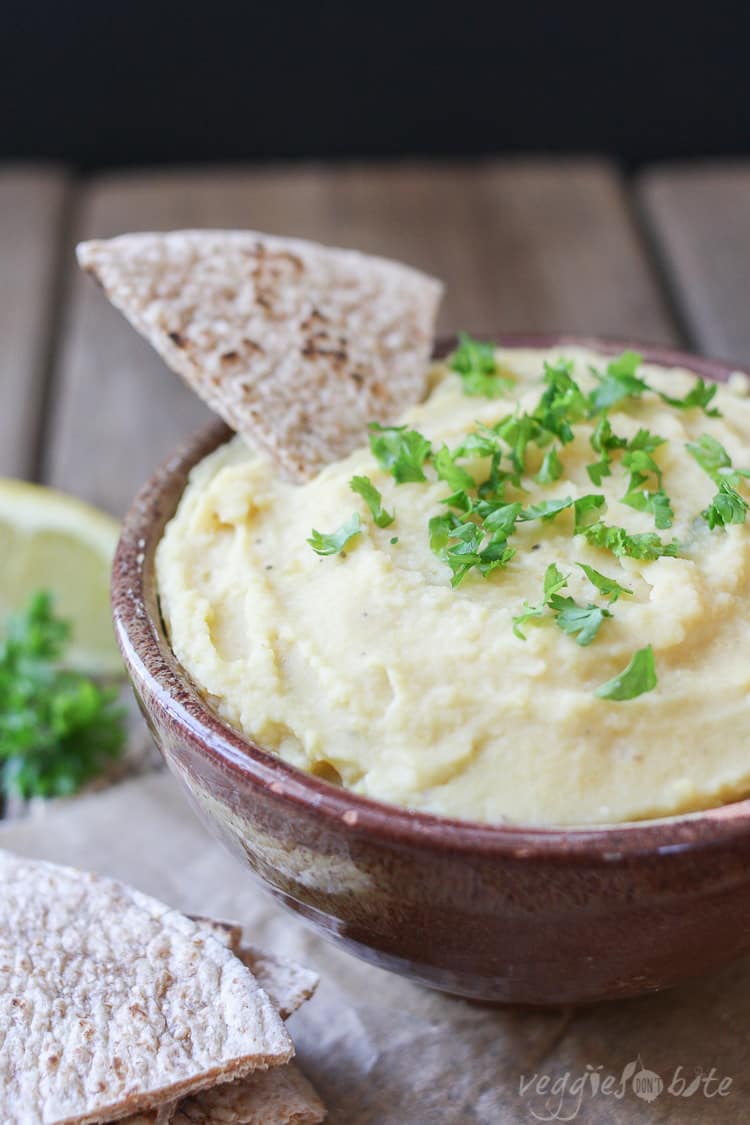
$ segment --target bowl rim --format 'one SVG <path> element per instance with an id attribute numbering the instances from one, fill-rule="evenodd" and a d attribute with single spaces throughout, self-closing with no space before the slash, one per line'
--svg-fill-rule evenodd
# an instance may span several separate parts
<path id="1" fill-rule="evenodd" d="M 338 831 L 433 850 L 563 862 L 568 860 L 607 864 L 647 854 L 667 855 L 722 844 L 747 835 L 750 824 L 750 798 L 698 811 L 638 821 L 580 825 L 534 825 L 463 820 L 410 810 L 363 796 L 301 771 L 239 733 L 210 708 L 171 651 L 159 612 L 155 587 L 154 554 L 164 526 L 174 513 L 190 469 L 233 433 L 217 418 L 188 438 L 162 462 L 139 492 L 124 520 L 112 571 L 112 608 L 116 634 L 130 677 L 144 685 L 176 729 L 180 729 L 209 756 L 231 774 L 325 820 Z M 710 380 L 724 382 L 738 365 L 704 357 L 683 350 L 610 337 L 562 332 L 540 333 L 488 333 L 488 337 L 508 348 L 588 347 L 609 355 L 628 349 L 637 350 L 646 361 L 669 367 L 685 367 Z M 434 357 L 442 357 L 455 347 L 455 337 L 438 340 Z"/>

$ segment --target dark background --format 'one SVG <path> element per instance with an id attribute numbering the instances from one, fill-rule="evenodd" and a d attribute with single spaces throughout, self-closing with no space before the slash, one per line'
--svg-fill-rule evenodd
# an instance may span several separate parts
<path id="1" fill-rule="evenodd" d="M 281 158 L 594 151 L 615 155 L 630 167 L 647 160 L 746 153 L 750 147 L 750 73 L 747 6 L 700 5 L 700 13 L 682 5 L 569 5 L 558 3 L 386 7 L 342 2 L 321 4 L 130 3 L 125 0 L 42 3 L 2 0 L 0 7 L 0 158 L 62 158 L 85 168 L 127 164 Z"/>

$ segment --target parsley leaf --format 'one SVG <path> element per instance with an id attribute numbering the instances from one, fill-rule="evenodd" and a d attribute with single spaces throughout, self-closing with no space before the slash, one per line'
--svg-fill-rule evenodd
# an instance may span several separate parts
<path id="1" fill-rule="evenodd" d="M 382 505 L 382 496 L 378 489 L 374 486 L 369 478 L 365 476 L 354 476 L 349 482 L 351 490 L 362 497 L 365 501 L 376 525 L 381 528 L 389 526 L 394 520 L 395 516 L 387 512 Z"/>
<path id="2" fill-rule="evenodd" d="M 657 448 L 665 443 L 666 439 L 657 434 L 653 434 L 647 429 L 641 428 L 631 440 L 624 443 L 629 451 L 636 451 L 640 450 L 646 453 L 651 453 Z"/>
<path id="3" fill-rule="evenodd" d="M 512 533 L 523 509 L 522 504 L 518 502 L 496 506 L 489 505 L 481 500 L 476 507 L 477 512 L 482 516 L 484 512 L 484 526 L 486 530 L 494 535 L 500 535 L 504 538 L 508 538 Z"/>
<path id="4" fill-rule="evenodd" d="M 595 694 L 598 698 L 614 701 L 624 701 L 629 700 L 654 689 L 657 684 L 657 679 L 653 649 L 650 645 L 635 653 L 626 668 L 619 674 L 596 689 Z"/>
<path id="5" fill-rule="evenodd" d="M 642 357 L 637 352 L 627 351 L 610 361 L 604 375 L 592 368 L 592 372 L 599 381 L 599 386 L 594 389 L 589 396 L 590 411 L 595 414 L 607 409 L 626 398 L 639 396 L 650 389 L 645 381 L 635 374 L 642 361 Z"/>
<path id="6" fill-rule="evenodd" d="M 606 413 L 602 413 L 589 439 L 593 450 L 601 455 L 600 461 L 587 465 L 587 472 L 591 480 L 596 486 L 600 486 L 603 478 L 611 475 L 611 453 L 615 450 L 628 446 L 627 439 L 615 435 L 612 429 L 611 424 Z"/>
<path id="7" fill-rule="evenodd" d="M 573 507 L 574 500 L 569 496 L 559 499 L 554 499 L 542 501 L 535 505 L 531 505 L 520 513 L 519 520 L 523 522 L 539 519 L 546 522 L 555 518 L 560 512 Z"/>
<path id="8" fill-rule="evenodd" d="M 711 530 L 731 524 L 744 524 L 749 506 L 745 500 L 727 480 L 722 480 L 718 490 L 708 508 L 704 510 L 701 514 L 708 524 Z"/>
<path id="9" fill-rule="evenodd" d="M 528 601 L 524 602 L 522 612 L 513 618 L 513 632 L 520 639 L 525 641 L 527 639 L 521 628 L 527 621 L 545 616 L 545 610 L 552 598 L 558 595 L 560 591 L 567 586 L 567 577 L 563 575 L 554 562 L 547 567 L 544 579 L 544 593 L 542 602 L 536 605 L 531 605 Z"/>
<path id="10" fill-rule="evenodd" d="M 557 566 L 553 563 L 548 566 L 545 573 L 544 584 L 544 598 L 545 604 L 549 603 L 550 598 L 556 595 L 567 586 L 567 577 L 563 575 Z"/>
<path id="11" fill-rule="evenodd" d="M 630 535 L 622 527 L 614 527 L 601 522 L 588 527 L 584 532 L 587 541 L 593 545 L 610 551 L 617 557 L 625 556 L 652 561 L 663 556 L 677 557 L 680 544 L 675 540 L 665 544 L 656 533 L 646 533 Z"/>
<path id="12" fill-rule="evenodd" d="M 539 421 L 531 415 L 527 414 L 511 415 L 500 421 L 494 429 L 497 434 L 509 445 L 512 465 L 518 474 L 522 474 L 526 467 L 526 448 L 532 442 L 536 443 L 544 439 L 545 433 L 544 429 Z"/>
<path id="13" fill-rule="evenodd" d="M 603 594 L 608 597 L 610 604 L 613 604 L 621 594 L 632 595 L 633 591 L 621 585 L 615 580 L 607 577 L 586 564 L 579 564 L 578 565 L 592 584 Z"/>
<path id="14" fill-rule="evenodd" d="M 623 467 L 630 470 L 631 476 L 628 491 L 632 491 L 647 481 L 649 475 L 653 474 L 661 487 L 662 471 L 657 463 L 645 449 L 629 446 L 622 459 Z"/>
<path id="15" fill-rule="evenodd" d="M 710 435 L 703 433 L 697 443 L 686 443 L 686 448 L 697 463 L 717 484 L 724 480 L 735 487 L 743 477 L 750 477 L 750 470 L 733 469 L 731 457 L 721 443 Z"/>
<path id="16" fill-rule="evenodd" d="M 478 422 L 476 430 L 469 432 L 457 448 L 452 453 L 454 460 L 460 458 L 480 458 L 492 455 L 501 451 L 500 446 L 500 438 L 496 431 Z"/>
<path id="17" fill-rule="evenodd" d="M 550 606 L 555 612 L 555 622 L 562 631 L 575 637 L 576 643 L 581 646 L 587 646 L 594 640 L 605 618 L 612 617 L 612 613 L 607 609 L 591 604 L 581 606 L 571 597 L 562 597 L 555 595 L 549 601 Z"/>
<path id="18" fill-rule="evenodd" d="M 465 332 L 458 332 L 459 346 L 449 359 L 450 368 L 461 376 L 464 394 L 471 396 L 483 396 L 489 398 L 499 397 L 512 387 L 512 381 L 500 375 L 493 343 L 475 340 Z"/>
<path id="19" fill-rule="evenodd" d="M 468 489 L 473 490 L 476 486 L 474 479 L 467 471 L 455 463 L 455 455 L 451 453 L 447 445 L 443 445 L 441 449 L 433 456 L 433 461 L 438 477 L 449 485 L 455 491 Z"/>
<path id="20" fill-rule="evenodd" d="M 455 508 L 468 514 L 474 509 L 474 502 L 464 489 L 460 489 L 439 501 L 449 507 Z"/>
<path id="21" fill-rule="evenodd" d="M 546 387 L 532 415 L 547 433 L 555 436 L 564 444 L 570 443 L 574 437 L 571 425 L 586 417 L 589 409 L 587 400 L 573 376 L 573 362 L 560 359 L 555 365 L 544 362 L 544 379 Z"/>
<path id="22" fill-rule="evenodd" d="M 460 584 L 472 568 L 477 568 L 484 577 L 498 568 L 506 566 L 515 555 L 514 549 L 509 547 L 503 534 L 497 533 L 491 536 L 488 542 L 484 545 L 485 532 L 483 527 L 471 521 L 462 521 L 451 512 L 432 518 L 429 523 L 430 548 L 452 571 L 451 585 L 455 588 Z"/>
<path id="23" fill-rule="evenodd" d="M 540 468 L 535 478 L 536 482 L 540 484 L 547 484 L 552 483 L 560 478 L 562 474 L 563 468 L 558 456 L 556 449 L 553 447 L 546 452 Z"/>
<path id="24" fill-rule="evenodd" d="M 605 497 L 600 494 L 588 494 L 575 500 L 570 497 L 552 500 L 543 501 L 535 505 L 531 505 L 519 514 L 519 520 L 523 522 L 539 519 L 545 522 L 552 520 L 562 511 L 572 508 L 574 510 L 575 526 L 574 534 L 578 534 L 593 522 L 599 519 L 599 511 L 605 504 Z"/>
<path id="25" fill-rule="evenodd" d="M 323 556 L 329 556 L 342 552 L 349 542 L 361 533 L 361 522 L 359 514 L 356 512 L 334 532 L 326 534 L 313 529 L 311 537 L 307 539 L 308 543 L 317 554 Z"/>
<path id="26" fill-rule="evenodd" d="M 674 514 L 669 497 L 660 489 L 654 492 L 646 490 L 637 490 L 627 493 L 622 499 L 623 503 L 637 510 L 653 514 L 656 527 L 661 530 L 667 529 L 672 526 Z"/>
<path id="27" fill-rule="evenodd" d="M 60 666 L 70 634 L 70 625 L 54 616 L 52 597 L 47 591 L 35 594 L 25 609 L 8 620 L 6 634 L 0 645 L 0 786 L 6 794 L 16 794 L 26 799 L 36 796 L 53 797 L 73 794 L 106 767 L 106 763 L 119 757 L 125 744 L 124 713 L 115 706 L 116 690 L 104 689 L 82 674 Z"/>
<path id="28" fill-rule="evenodd" d="M 575 501 L 573 505 L 574 511 L 574 534 L 580 534 L 589 526 L 599 520 L 602 508 L 606 508 L 605 497 L 601 494 L 587 494 Z"/>
<path id="29" fill-rule="evenodd" d="M 676 398 L 661 392 L 657 392 L 663 401 L 675 408 L 680 409 L 701 408 L 706 415 L 712 417 L 721 417 L 721 413 L 716 407 L 708 409 L 717 392 L 718 388 L 716 384 L 706 384 L 702 378 L 698 377 L 694 386 L 683 398 Z"/>
<path id="30" fill-rule="evenodd" d="M 421 434 L 404 426 L 383 427 L 378 423 L 370 423 L 369 441 L 371 450 L 380 464 L 392 474 L 397 483 L 426 481 L 422 466 L 431 454 L 431 443 Z"/>

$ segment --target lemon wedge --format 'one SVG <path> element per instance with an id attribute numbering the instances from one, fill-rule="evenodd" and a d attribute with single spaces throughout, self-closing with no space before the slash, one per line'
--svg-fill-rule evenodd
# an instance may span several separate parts
<path id="1" fill-rule="evenodd" d="M 16 480 L 0 478 L 0 627 L 9 614 L 24 607 L 35 591 L 48 590 L 54 595 L 54 613 L 72 623 L 71 643 L 65 654 L 66 664 L 92 675 L 105 676 L 120 674 L 123 670 L 112 627 L 109 604 L 109 583 L 112 561 L 119 533 L 119 524 L 108 515 L 77 499 L 49 488 Z"/>

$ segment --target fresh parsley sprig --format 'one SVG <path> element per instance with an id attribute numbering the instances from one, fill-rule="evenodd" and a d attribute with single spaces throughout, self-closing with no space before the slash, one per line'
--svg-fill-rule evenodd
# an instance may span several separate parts
<path id="1" fill-rule="evenodd" d="M 614 677 L 597 688 L 594 694 L 599 698 L 612 701 L 628 701 L 652 690 L 658 685 L 653 647 L 649 645 L 635 653 L 624 670 Z"/>
<path id="2" fill-rule="evenodd" d="M 378 423 L 370 423 L 369 428 L 369 441 L 371 450 L 381 466 L 390 472 L 397 483 L 416 482 L 423 482 L 427 480 L 423 467 L 432 452 L 431 442 L 416 430 L 409 429 L 405 426 L 383 426 Z"/>
<path id="3" fill-rule="evenodd" d="M 656 533 L 629 534 L 621 527 L 617 527 L 598 522 L 587 528 L 584 532 L 587 541 L 593 545 L 605 550 L 609 550 L 616 557 L 626 556 L 651 561 L 663 556 L 676 557 L 679 552 L 680 543 L 675 539 L 665 544 Z"/>
<path id="4" fill-rule="evenodd" d="M 548 609 L 552 611 L 553 619 L 557 626 L 565 633 L 572 636 L 580 646 L 587 646 L 594 640 L 604 620 L 613 616 L 610 610 L 593 604 L 580 605 L 571 596 L 562 596 L 560 592 L 567 586 L 567 577 L 562 574 L 555 564 L 550 564 L 545 573 L 543 597 L 542 601 L 534 606 L 525 601 L 522 613 L 513 618 L 513 631 L 522 641 L 527 639 L 521 628 L 527 621 L 544 618 Z"/>
<path id="5" fill-rule="evenodd" d="M 608 577 L 586 564 L 579 563 L 578 565 L 592 584 L 603 594 L 609 598 L 609 603 L 612 604 L 617 601 L 621 593 L 632 597 L 633 591 L 628 588 L 623 586 L 615 580 Z"/>
<path id="6" fill-rule="evenodd" d="M 721 480 L 718 491 L 713 498 L 710 504 L 701 514 L 711 530 L 731 524 L 745 524 L 748 508 L 748 504 L 735 488 L 726 480 Z"/>
<path id="7" fill-rule="evenodd" d="M 696 462 L 713 481 L 718 484 L 724 480 L 735 488 L 743 478 L 750 478 L 750 470 L 740 469 L 735 468 L 731 458 L 724 446 L 712 436 L 704 433 L 699 438 L 697 442 L 687 442 L 685 447 Z"/>
<path id="8" fill-rule="evenodd" d="M 307 541 L 315 553 L 321 556 L 329 556 L 341 553 L 352 540 L 361 534 L 362 527 L 359 513 L 354 512 L 348 520 L 332 533 L 322 533 L 314 529 Z"/>
<path id="9" fill-rule="evenodd" d="M 116 706 L 117 690 L 103 687 L 81 673 L 65 668 L 62 663 L 70 634 L 70 625 L 54 615 L 52 596 L 47 592 L 35 593 L 24 610 L 10 617 L 0 647 L 0 779 L 2 792 L 28 799 L 34 797 L 57 797 L 73 794 L 121 755 L 125 742 L 124 712 Z"/>
<path id="10" fill-rule="evenodd" d="M 467 332 L 458 332 L 459 345 L 449 359 L 449 367 L 460 376 L 462 380 L 464 393 L 471 396 L 480 396 L 492 399 L 502 396 L 513 386 L 513 382 L 500 373 L 494 344 L 473 339 Z"/>
<path id="11" fill-rule="evenodd" d="M 382 501 L 382 495 L 376 487 L 367 476 L 355 476 L 349 481 L 351 490 L 363 498 L 369 509 L 374 522 L 378 527 L 383 528 L 387 527 L 394 522 L 395 516 L 384 509 Z"/>

